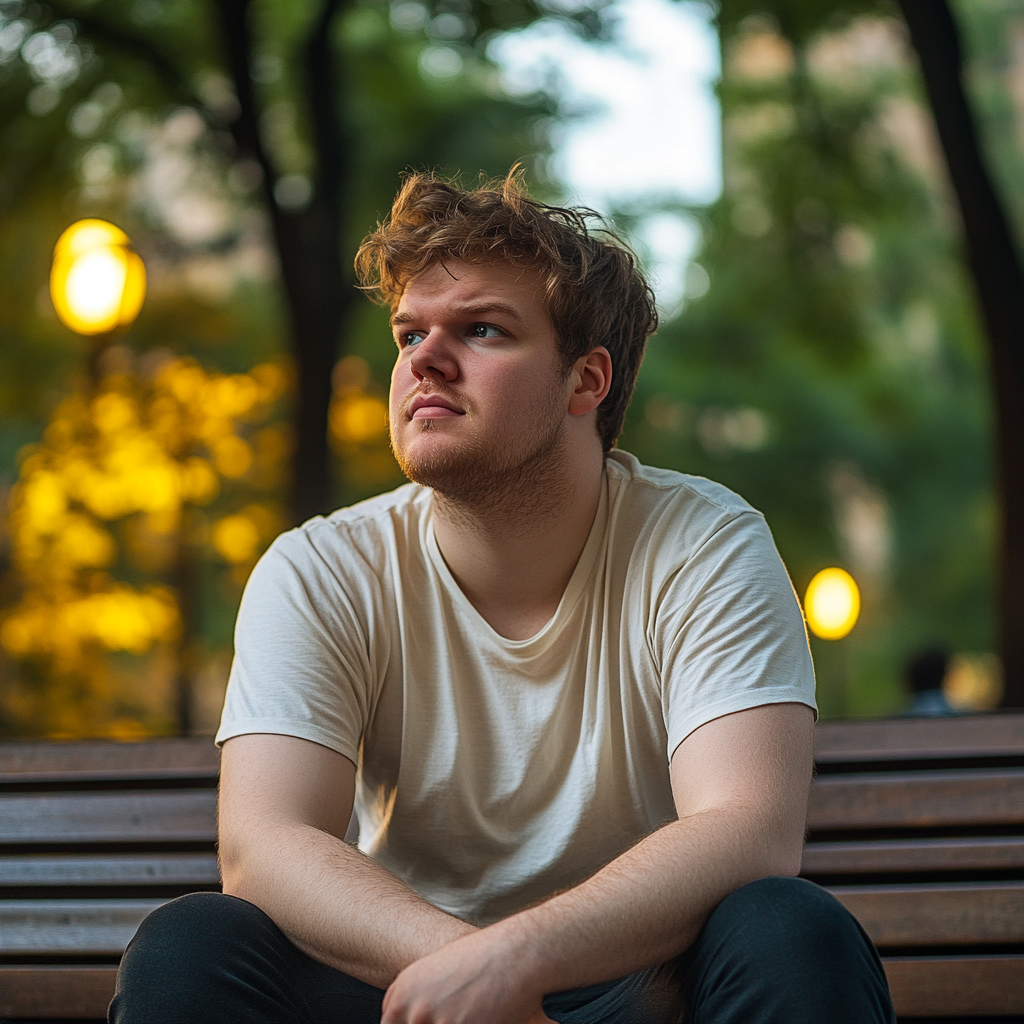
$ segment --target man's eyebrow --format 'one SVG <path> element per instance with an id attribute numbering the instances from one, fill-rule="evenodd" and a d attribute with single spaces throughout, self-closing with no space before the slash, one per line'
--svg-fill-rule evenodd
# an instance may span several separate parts
<path id="1" fill-rule="evenodd" d="M 451 314 L 457 317 L 483 318 L 489 314 L 500 313 L 522 325 L 526 324 L 524 318 L 515 306 L 498 300 L 489 300 L 482 303 L 469 303 L 450 307 Z M 390 317 L 390 322 L 393 327 L 408 323 L 416 319 L 414 314 L 407 312 L 397 312 Z"/>

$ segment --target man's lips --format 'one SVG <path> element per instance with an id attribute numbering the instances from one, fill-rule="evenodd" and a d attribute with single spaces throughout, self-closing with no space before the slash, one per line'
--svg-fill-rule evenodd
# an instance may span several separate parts
<path id="1" fill-rule="evenodd" d="M 418 394 L 413 398 L 408 407 L 410 419 L 432 419 L 458 416 L 462 416 L 464 412 L 448 400 L 437 394 Z"/>

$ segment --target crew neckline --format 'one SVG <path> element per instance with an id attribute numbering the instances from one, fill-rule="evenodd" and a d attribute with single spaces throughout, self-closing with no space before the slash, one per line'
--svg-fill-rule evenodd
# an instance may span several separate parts
<path id="1" fill-rule="evenodd" d="M 517 640 L 504 637 L 483 617 L 464 593 L 452 574 L 441 552 L 435 536 L 432 499 L 429 512 L 425 519 L 425 545 L 431 562 L 451 600 L 476 629 L 494 643 L 507 651 L 532 655 L 542 653 L 559 635 L 582 596 L 604 543 L 608 518 L 609 490 L 608 473 L 606 468 L 603 473 L 598 508 L 586 542 L 563 594 L 553 615 L 537 633 L 527 639 Z"/>

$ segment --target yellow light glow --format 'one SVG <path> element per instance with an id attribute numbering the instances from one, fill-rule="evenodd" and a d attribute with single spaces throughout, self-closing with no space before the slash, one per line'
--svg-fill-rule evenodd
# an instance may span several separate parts
<path id="1" fill-rule="evenodd" d="M 815 575 L 808 586 L 805 597 L 805 611 L 808 625 L 813 633 L 821 639 L 837 640 L 846 636 L 856 624 L 860 610 L 860 594 L 856 583 L 850 574 L 841 568 L 825 568 Z"/>
<path id="2" fill-rule="evenodd" d="M 139 313 L 145 296 L 146 278 L 144 264 L 132 247 L 127 235 L 113 224 L 98 219 L 87 219 L 75 223 L 61 235 L 55 247 L 50 279 L 51 296 L 55 310 L 63 323 L 77 333 L 85 335 L 105 334 L 127 328 Z"/>

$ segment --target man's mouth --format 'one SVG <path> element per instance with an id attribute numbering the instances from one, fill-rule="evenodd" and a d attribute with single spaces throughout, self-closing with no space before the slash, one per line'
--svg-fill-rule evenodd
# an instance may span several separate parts
<path id="1" fill-rule="evenodd" d="M 464 411 L 447 399 L 437 394 L 432 393 L 424 394 L 416 394 L 409 404 L 408 411 L 410 418 L 414 420 L 437 419 L 464 415 Z"/>

